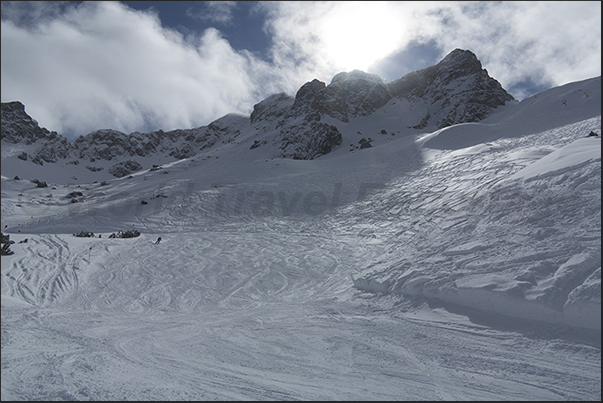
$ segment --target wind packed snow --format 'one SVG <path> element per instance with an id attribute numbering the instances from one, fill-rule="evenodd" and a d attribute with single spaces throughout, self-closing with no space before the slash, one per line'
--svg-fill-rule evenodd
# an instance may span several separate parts
<path id="1" fill-rule="evenodd" d="M 309 161 L 274 158 L 270 147 L 249 148 L 258 138 L 252 128 L 196 157 L 172 162 L 138 158 L 144 170 L 119 179 L 78 166 L 47 164 L 24 173 L 3 142 L 2 191 L 2 228 L 11 238 L 14 255 L 2 256 L 2 400 L 601 400 L 601 137 L 586 137 L 592 131 L 601 133 L 600 78 L 554 89 L 522 102 L 510 104 L 483 121 L 415 134 L 408 133 L 392 102 L 370 115 L 339 123 L 343 144 L 328 154 Z M 112 232 L 135 229 L 142 233 L 133 239 L 108 238 Z M 371 137 L 371 148 L 352 147 L 363 137 Z M 80 231 L 93 231 L 94 238 L 74 237 Z M 48 188 L 37 187 L 33 179 L 48 180 Z M 564 114 L 568 104 L 581 113 Z"/>

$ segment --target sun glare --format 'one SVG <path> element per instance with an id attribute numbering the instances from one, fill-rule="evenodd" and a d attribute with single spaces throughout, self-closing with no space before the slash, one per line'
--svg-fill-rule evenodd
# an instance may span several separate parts
<path id="1" fill-rule="evenodd" d="M 393 10 L 392 6 L 384 2 L 341 2 L 337 10 L 322 22 L 319 35 L 323 43 L 325 56 L 337 67 L 347 71 L 355 69 L 365 70 L 375 62 L 387 56 L 398 48 L 404 40 L 404 24 Z"/>

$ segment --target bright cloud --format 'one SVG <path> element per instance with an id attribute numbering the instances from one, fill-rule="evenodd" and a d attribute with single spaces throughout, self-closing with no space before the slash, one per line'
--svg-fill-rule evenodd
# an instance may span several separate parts
<path id="1" fill-rule="evenodd" d="M 403 51 L 411 44 L 432 43 L 440 50 L 438 61 L 455 48 L 471 49 L 482 62 L 485 68 L 508 89 L 528 81 L 541 85 L 552 86 L 601 75 L 601 2 L 371 2 L 265 2 L 262 6 L 269 10 L 266 29 L 274 36 L 276 60 L 295 58 L 299 65 L 314 66 L 316 72 L 328 78 L 338 71 L 358 69 L 376 73 L 384 60 Z M 529 94 L 515 93 L 520 99 Z M 400 71 L 398 78 L 408 71 Z"/>
<path id="2" fill-rule="evenodd" d="M 601 75 L 601 2 L 560 2 L 472 2 L 450 3 L 439 12 L 442 21 L 435 37 L 440 47 L 446 52 L 456 47 L 471 49 L 480 59 L 491 75 L 501 82 L 507 90 L 512 90 L 520 83 L 528 80 L 549 87 Z M 518 87 L 514 95 L 520 99 L 530 94 L 522 93 Z"/>
<path id="3" fill-rule="evenodd" d="M 179 33 L 162 28 L 155 14 L 135 12 L 115 2 L 85 3 L 62 16 L 31 30 L 17 26 L 7 21 L 2 21 L 2 101 L 19 100 L 26 104 L 27 111 L 46 127 L 54 130 L 82 134 L 101 128 L 112 128 L 125 131 L 145 130 L 152 126 L 169 129 L 199 126 L 229 112 L 248 112 L 249 105 L 257 102 L 256 85 L 250 75 L 253 71 L 249 58 L 234 51 L 215 29 L 208 29 L 197 38 L 185 41 Z"/>
<path id="4" fill-rule="evenodd" d="M 2 102 L 18 100 L 25 104 L 27 112 L 47 128 L 72 137 L 102 128 L 111 128 L 127 132 L 196 127 L 207 124 L 229 112 L 249 114 L 254 104 L 274 93 L 283 91 L 293 95 L 302 84 L 315 78 L 328 82 L 338 72 L 358 69 L 377 74 L 386 70 L 396 78 L 406 74 L 413 63 L 401 63 L 398 75 L 394 61 L 409 55 L 419 56 L 408 49 L 418 44 L 431 49 L 427 64 L 434 64 L 455 48 L 471 49 L 491 74 L 518 99 L 531 95 L 525 85 L 548 87 L 601 75 L 601 37 L 600 2 L 260 2 L 253 9 L 253 16 L 263 18 L 265 31 L 273 41 L 263 57 L 242 49 L 234 49 L 223 32 L 213 27 L 185 35 L 162 25 L 158 13 L 136 11 L 118 2 L 19 2 L 15 8 L 9 1 L 2 4 Z M 189 14 L 222 27 L 234 29 L 245 21 L 234 21 L 236 2 L 210 2 L 201 10 L 191 6 Z"/>
<path id="5" fill-rule="evenodd" d="M 429 25 L 423 26 L 430 18 L 425 10 L 429 10 L 433 5 L 424 5 L 420 2 L 383 2 L 373 1 L 367 2 L 269 2 L 261 4 L 267 11 L 266 29 L 273 36 L 275 45 L 273 49 L 276 61 L 293 59 L 299 62 L 314 66 L 318 72 L 329 75 L 342 71 L 347 71 L 355 69 L 366 70 L 377 61 L 397 51 L 401 50 L 410 42 L 424 37 L 429 31 Z"/>

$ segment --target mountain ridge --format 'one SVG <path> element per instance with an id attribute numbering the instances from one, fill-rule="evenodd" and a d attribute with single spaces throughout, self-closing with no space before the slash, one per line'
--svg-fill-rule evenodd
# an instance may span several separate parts
<path id="1" fill-rule="evenodd" d="M 275 145 L 278 158 L 313 159 L 326 154 L 343 143 L 338 123 L 349 123 L 350 119 L 370 115 L 393 100 L 408 100 L 410 108 L 421 109 L 423 114 L 407 124 L 408 128 L 417 130 L 432 126 L 439 128 L 454 124 L 481 120 L 498 107 L 514 99 L 497 81 L 489 76 L 475 55 L 467 50 L 456 49 L 436 65 L 406 75 L 390 83 L 385 83 L 380 77 L 357 70 L 336 74 L 329 85 L 316 79 L 304 84 L 293 97 L 283 93 L 272 95 L 255 105 L 250 116 L 230 114 L 197 128 L 145 133 L 135 132 L 128 134 L 112 129 L 100 129 L 79 137 L 72 144 L 62 136 L 39 126 L 25 111 L 25 106 L 18 101 L 2 103 L 2 140 L 12 144 L 23 143 L 27 145 L 38 144 L 38 149 L 30 151 L 31 155 L 21 154 L 21 159 L 41 165 L 71 158 L 110 161 L 117 157 L 126 158 L 145 157 L 155 153 L 161 153 L 176 160 L 191 157 L 217 144 L 231 142 L 245 129 L 254 126 L 256 132 L 271 131 L 270 139 L 259 140 L 253 148 L 258 148 L 270 142 Z M 324 118 L 334 118 L 337 124 L 326 123 Z"/>

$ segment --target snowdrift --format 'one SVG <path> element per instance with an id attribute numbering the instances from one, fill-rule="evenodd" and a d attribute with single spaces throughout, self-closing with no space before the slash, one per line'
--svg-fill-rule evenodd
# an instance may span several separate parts
<path id="1" fill-rule="evenodd" d="M 388 230 L 394 232 L 386 242 L 400 242 L 390 250 L 401 260 L 382 260 L 354 278 L 355 287 L 365 291 L 431 298 L 499 315 L 601 330 L 600 279 L 601 255 L 600 243 L 601 203 L 601 154 L 600 137 L 585 137 L 591 130 L 600 131 L 600 117 L 521 137 L 505 137 L 479 145 L 432 152 L 427 167 L 378 195 L 381 213 L 390 220 Z M 453 131 L 463 132 L 460 144 L 474 144 L 488 126 L 477 124 L 450 127 L 446 144 L 454 144 Z M 419 139 L 428 147 L 433 142 L 425 138 L 438 139 L 438 147 L 444 144 L 442 134 L 445 130 Z M 429 189 L 422 184 L 427 176 L 439 179 L 429 182 Z M 495 130 L 504 131 L 501 123 Z"/>

